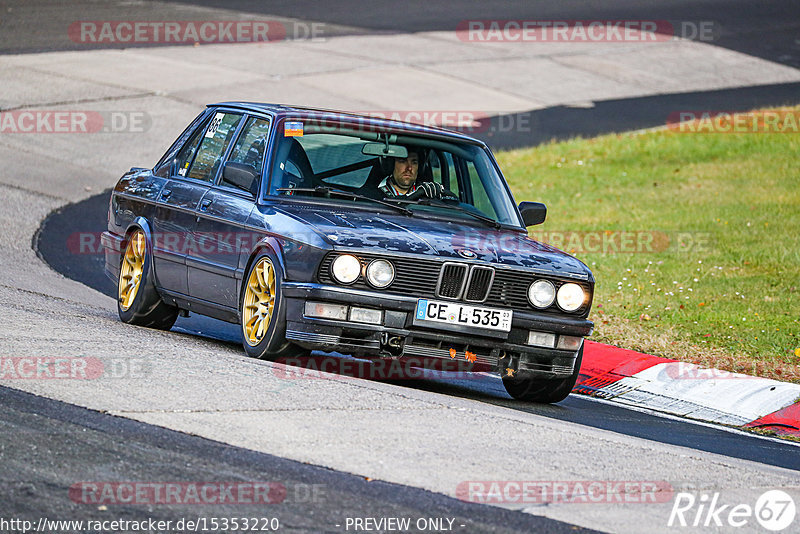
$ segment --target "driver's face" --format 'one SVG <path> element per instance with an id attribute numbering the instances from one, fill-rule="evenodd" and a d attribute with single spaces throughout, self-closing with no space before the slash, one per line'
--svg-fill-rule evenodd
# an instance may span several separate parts
<path id="1" fill-rule="evenodd" d="M 419 164 L 418 155 L 414 152 L 409 152 L 407 158 L 395 158 L 393 177 L 396 184 L 402 188 L 407 189 L 413 186 L 417 178 Z"/>

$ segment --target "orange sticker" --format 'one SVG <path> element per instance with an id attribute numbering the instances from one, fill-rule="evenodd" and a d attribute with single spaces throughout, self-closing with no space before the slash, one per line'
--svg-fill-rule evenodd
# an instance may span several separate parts
<path id="1" fill-rule="evenodd" d="M 286 121 L 284 128 L 284 137 L 302 137 L 304 134 L 304 126 L 302 122 L 296 121 Z"/>

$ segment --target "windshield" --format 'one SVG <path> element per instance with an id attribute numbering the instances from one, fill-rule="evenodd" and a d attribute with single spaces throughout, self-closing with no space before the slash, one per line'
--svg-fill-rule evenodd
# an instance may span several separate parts
<path id="1" fill-rule="evenodd" d="M 432 216 L 472 220 L 484 218 L 496 223 L 520 226 L 514 204 L 486 149 L 471 144 L 404 134 L 361 130 L 347 126 L 337 127 L 305 121 L 287 121 L 294 129 L 278 133 L 269 191 L 269 195 L 308 196 L 327 196 L 338 202 L 376 205 L 371 199 L 401 204 L 418 217 Z M 404 154 L 406 158 L 372 155 L 381 151 L 382 143 L 392 148 L 394 154 Z M 326 189 L 353 193 L 352 197 L 326 194 Z M 403 172 L 394 170 L 405 164 Z M 423 186 L 427 181 L 435 185 Z"/>

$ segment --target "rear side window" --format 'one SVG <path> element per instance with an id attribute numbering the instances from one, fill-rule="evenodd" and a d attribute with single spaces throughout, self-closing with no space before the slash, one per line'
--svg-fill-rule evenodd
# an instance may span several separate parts
<path id="1" fill-rule="evenodd" d="M 199 145 L 190 165 L 186 160 L 179 169 L 179 173 L 193 179 L 210 182 L 214 179 L 221 163 L 224 154 L 236 130 L 238 124 L 242 117 L 240 114 L 217 112 L 205 128 L 199 131 L 203 134 L 198 137 Z"/>
<path id="2" fill-rule="evenodd" d="M 249 166 L 257 174 L 261 174 L 265 151 L 268 140 L 269 130 L 270 125 L 269 120 L 255 117 L 250 117 L 244 126 L 236 142 L 233 147 L 228 161 Z M 227 185 L 223 176 L 221 183 Z"/>
<path id="3" fill-rule="evenodd" d="M 154 169 L 154 174 L 163 177 L 168 177 L 171 173 L 175 173 L 181 167 L 177 160 L 181 151 L 191 152 L 192 157 L 194 152 L 187 149 L 192 143 L 193 138 L 197 135 L 198 128 L 203 129 L 202 123 L 206 123 L 211 112 L 206 110 L 198 115 L 173 144 L 160 160 Z M 196 141 L 193 148 L 196 149 Z"/>
<path id="4" fill-rule="evenodd" d="M 203 127 L 197 129 L 197 130 L 185 145 L 181 148 L 176 157 L 177 173 L 182 176 L 185 176 L 187 171 L 193 160 L 200 140 L 203 136 L 207 128 Z"/>

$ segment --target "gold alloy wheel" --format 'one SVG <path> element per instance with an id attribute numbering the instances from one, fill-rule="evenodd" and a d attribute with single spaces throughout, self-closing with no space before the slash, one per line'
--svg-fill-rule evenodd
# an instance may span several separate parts
<path id="1" fill-rule="evenodd" d="M 126 311 L 130 308 L 135 298 L 140 286 L 143 273 L 145 256 L 145 237 L 142 231 L 138 230 L 132 234 L 125 251 L 121 267 L 118 288 L 118 295 L 120 307 Z"/>
<path id="2" fill-rule="evenodd" d="M 244 298 L 242 314 L 244 337 L 249 346 L 257 346 L 263 339 L 269 326 L 274 311 L 275 301 L 275 290 L 276 286 L 274 268 L 272 262 L 265 257 L 259 260 L 251 271 L 247 283 Z"/>

